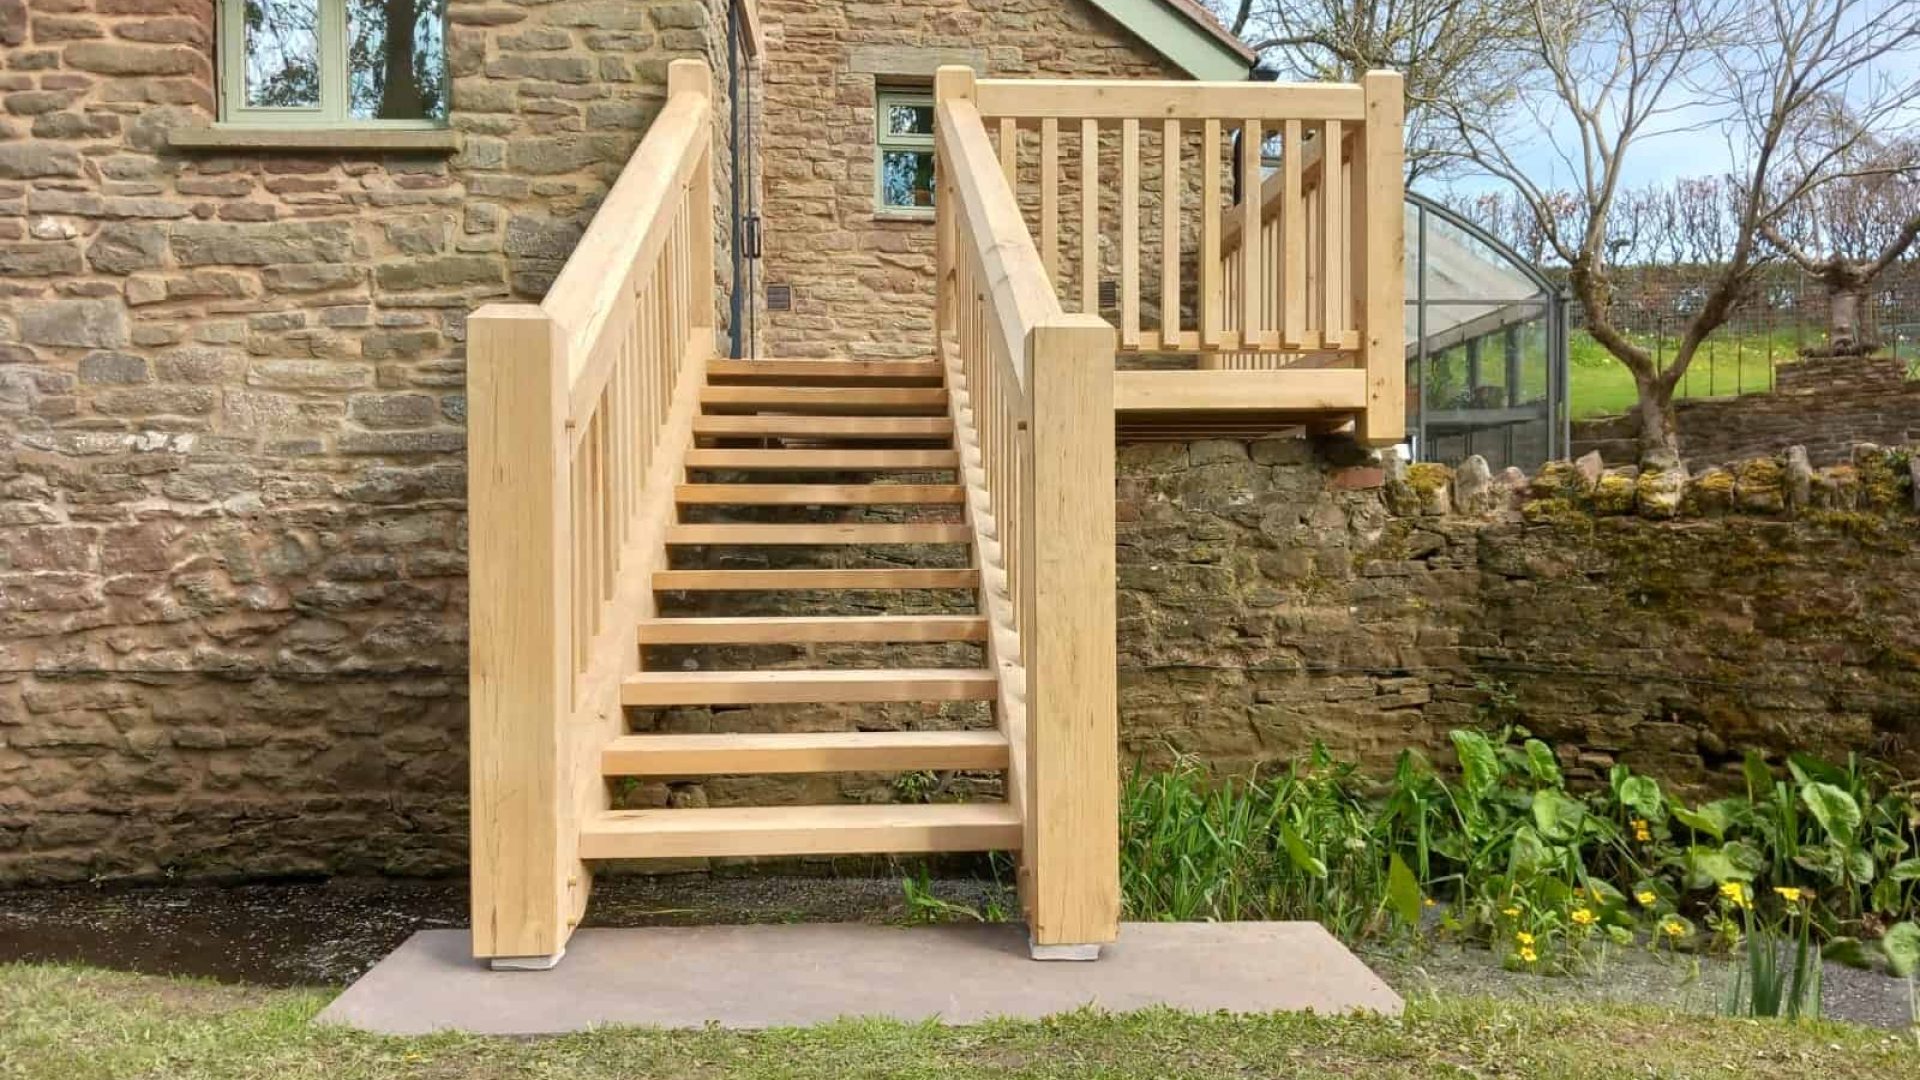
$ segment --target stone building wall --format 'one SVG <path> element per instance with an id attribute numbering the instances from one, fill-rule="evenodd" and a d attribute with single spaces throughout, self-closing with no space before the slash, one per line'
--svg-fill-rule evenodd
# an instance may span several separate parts
<path id="1" fill-rule="evenodd" d="M 1180 71 L 1085 0 L 909 0 L 823 4 L 805 0 L 762 0 L 771 53 L 765 71 L 765 282 L 793 286 L 792 311 L 767 313 L 765 355 L 924 359 L 932 348 L 935 236 L 931 220 L 891 219 L 875 213 L 875 86 L 930 85 L 931 63 L 973 64 L 984 76 L 1185 79 Z M 1069 221 L 1066 251 L 1073 251 L 1074 223 Z M 1143 220 L 1143 235 L 1158 226 Z"/>
<path id="2" fill-rule="evenodd" d="M 1226 772 L 1283 763 L 1316 741 L 1382 770 L 1407 746 L 1444 760 L 1451 727 L 1519 722 L 1556 744 L 1573 779 L 1595 781 L 1619 761 L 1686 787 L 1736 786 L 1743 751 L 1877 754 L 1912 772 L 1920 757 L 1920 537 L 1913 454 L 1864 448 L 1848 464 L 1815 471 L 1800 453 L 1684 475 L 1555 463 L 1530 480 L 1511 471 L 1495 478 L 1474 458 L 1456 475 L 1441 465 L 1386 469 L 1337 442 L 1143 444 L 1122 448 L 1118 491 L 1122 756 L 1155 765 L 1189 753 Z"/>
<path id="3" fill-rule="evenodd" d="M 540 297 L 661 104 L 670 59 L 709 56 L 724 96 L 724 9 L 717 0 L 450 0 L 451 122 L 465 142 L 453 156 L 188 151 L 169 146 L 168 130 L 213 119 L 213 0 L 0 0 L 0 882 L 132 875 L 447 870 L 465 861 L 464 318 L 484 301 Z"/>
<path id="4" fill-rule="evenodd" d="M 1686 458 L 1697 464 L 1723 463 L 1749 457 L 1780 453 L 1792 445 L 1803 445 L 1816 465 L 1844 461 L 1852 444 L 1863 441 L 1899 446 L 1920 438 L 1920 382 L 1907 379 L 1905 361 L 1886 356 L 1803 359 L 1777 367 L 1775 389 L 1770 393 L 1716 398 L 1686 399 L 1676 402 L 1676 415 Z M 1575 422 L 1571 431 L 1575 456 L 1597 450 L 1610 460 L 1635 460 L 1638 428 L 1630 415 Z"/>

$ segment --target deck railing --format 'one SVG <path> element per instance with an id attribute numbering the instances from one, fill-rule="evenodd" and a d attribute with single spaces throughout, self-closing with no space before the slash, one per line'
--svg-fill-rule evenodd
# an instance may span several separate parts
<path id="1" fill-rule="evenodd" d="M 545 966 L 557 959 L 586 904 L 590 878 L 577 853 L 578 822 L 606 807 L 607 791 L 597 764 L 603 745 L 621 731 L 620 682 L 637 668 L 636 626 L 651 610 L 650 572 L 663 551 L 661 534 L 708 358 L 714 354 L 712 105 L 709 71 L 699 60 L 670 65 L 667 102 L 540 305 L 487 305 L 469 319 L 470 710 L 474 954 L 505 966 Z"/>
<path id="2" fill-rule="evenodd" d="M 1357 85 L 1053 80 L 980 80 L 974 94 L 984 125 L 997 133 L 997 158 L 1003 176 L 1018 197 L 1045 272 L 1068 310 L 1112 314 L 1119 353 L 1193 353 L 1203 369 L 1343 368 L 1364 370 L 1367 392 L 1358 435 L 1373 444 L 1398 442 L 1404 429 L 1402 79 L 1396 72 L 1370 72 Z M 1278 154 L 1279 168 L 1268 178 L 1262 162 Z"/>
<path id="3" fill-rule="evenodd" d="M 1119 915 L 1117 709 L 1115 621 L 1113 331 L 1096 316 L 1063 312 L 982 123 L 973 71 L 947 66 L 936 77 L 938 284 L 938 322 L 982 579 L 983 605 L 992 625 L 990 657 L 1002 674 L 998 716 L 1013 751 L 1006 786 L 1024 824 L 1019 887 L 1036 955 L 1073 955 L 1113 939 Z"/>

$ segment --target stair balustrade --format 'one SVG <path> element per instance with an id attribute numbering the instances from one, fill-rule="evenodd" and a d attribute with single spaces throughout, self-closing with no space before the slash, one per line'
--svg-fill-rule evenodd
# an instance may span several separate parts
<path id="1" fill-rule="evenodd" d="M 605 810 L 609 794 L 600 769 L 603 748 L 623 731 L 621 683 L 638 668 L 637 625 L 653 613 L 652 570 L 665 560 L 663 544 L 707 362 L 715 354 L 712 117 L 711 77 L 703 61 L 681 60 L 670 65 L 667 101 L 541 304 L 483 306 L 468 321 L 471 794 L 473 952 L 501 967 L 544 967 L 556 962 L 586 905 L 591 876 L 579 850 L 580 823 Z"/>

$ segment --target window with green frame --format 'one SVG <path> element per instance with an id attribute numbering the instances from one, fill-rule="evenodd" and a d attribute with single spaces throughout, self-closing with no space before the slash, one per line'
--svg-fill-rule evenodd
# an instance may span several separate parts
<path id="1" fill-rule="evenodd" d="M 446 0 L 221 0 L 219 35 L 221 119 L 227 123 L 256 125 L 415 128 L 444 126 L 448 113 Z"/>
<path id="2" fill-rule="evenodd" d="M 923 91 L 881 89 L 877 91 L 876 176 L 876 207 L 883 212 L 932 214 L 934 203 L 934 106 L 932 96 Z"/>

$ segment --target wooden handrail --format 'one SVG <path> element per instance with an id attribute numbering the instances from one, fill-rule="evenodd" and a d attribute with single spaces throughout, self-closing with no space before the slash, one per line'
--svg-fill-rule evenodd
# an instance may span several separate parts
<path id="1" fill-rule="evenodd" d="M 972 69 L 943 66 L 936 75 L 938 326 L 982 584 L 982 601 L 990 621 L 989 658 L 1001 675 L 996 713 L 1009 742 L 1008 798 L 1019 810 L 1024 830 L 1019 884 L 1036 955 L 1082 954 L 1115 937 L 1119 912 L 1117 813 L 1117 669 L 1115 643 L 1113 328 L 1095 316 L 1064 313 L 980 118 Z"/>
<path id="2" fill-rule="evenodd" d="M 474 954 L 503 966 L 548 966 L 558 958 L 585 907 L 591 877 L 578 852 L 579 824 L 606 807 L 607 791 L 597 764 L 603 747 L 624 728 L 618 688 L 638 664 L 637 625 L 654 613 L 650 574 L 664 556 L 663 537 L 707 362 L 715 353 L 711 75 L 702 61 L 684 60 L 669 65 L 668 102 L 540 305 L 487 305 L 468 321 L 472 886 Z"/>

